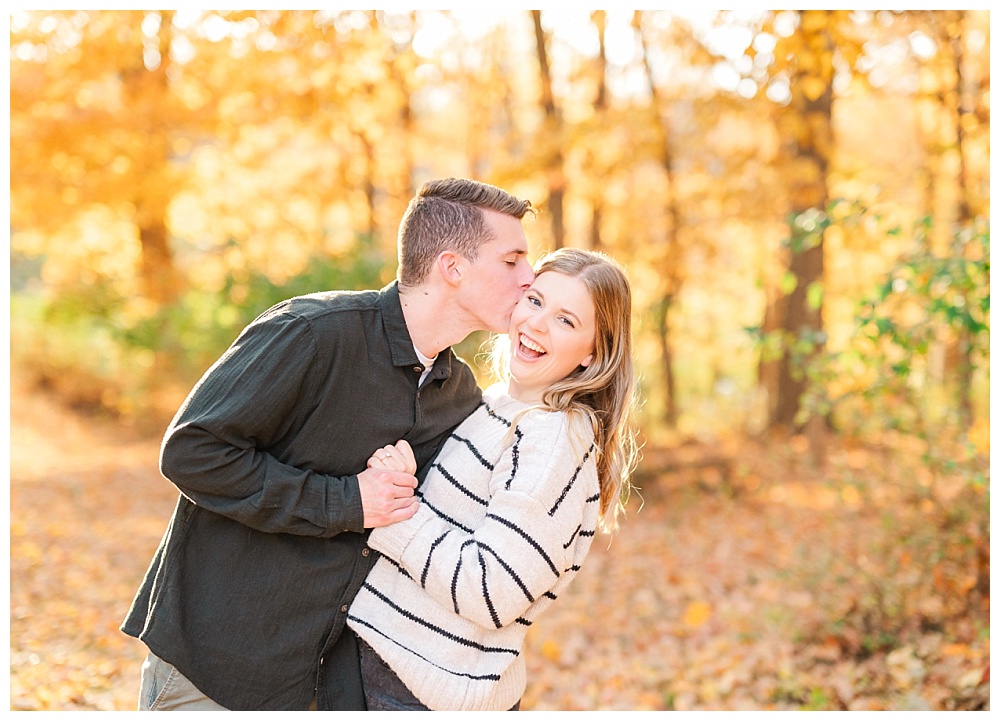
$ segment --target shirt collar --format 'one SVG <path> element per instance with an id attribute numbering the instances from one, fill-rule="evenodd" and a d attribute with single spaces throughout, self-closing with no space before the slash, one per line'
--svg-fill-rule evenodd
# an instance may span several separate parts
<path id="1" fill-rule="evenodd" d="M 417 358 L 402 310 L 399 294 L 398 281 L 394 280 L 379 291 L 379 300 L 384 328 L 390 349 L 393 365 L 399 367 L 416 367 L 422 365 Z M 443 379 L 450 377 L 451 371 L 452 352 L 450 346 L 437 355 L 430 378 Z"/>

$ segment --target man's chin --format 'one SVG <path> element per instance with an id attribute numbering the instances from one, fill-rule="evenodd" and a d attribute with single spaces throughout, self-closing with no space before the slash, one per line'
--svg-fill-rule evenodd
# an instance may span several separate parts
<path id="1" fill-rule="evenodd" d="M 501 324 L 495 325 L 489 328 L 488 327 L 489 332 L 497 334 L 507 334 L 510 329 L 510 317 L 508 316 L 506 320 Z"/>

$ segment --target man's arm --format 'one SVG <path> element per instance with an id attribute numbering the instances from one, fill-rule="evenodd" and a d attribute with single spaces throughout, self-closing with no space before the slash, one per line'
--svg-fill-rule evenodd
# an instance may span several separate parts
<path id="1" fill-rule="evenodd" d="M 267 450 L 288 433 L 294 432 L 315 402 L 308 389 L 319 387 L 316 343 L 309 324 L 287 314 L 277 314 L 251 324 L 194 388 L 167 431 L 161 451 L 160 471 L 196 504 L 261 531 L 325 537 L 392 522 L 412 515 L 414 479 L 407 474 L 369 468 L 357 475 L 333 476 L 283 463 Z"/>

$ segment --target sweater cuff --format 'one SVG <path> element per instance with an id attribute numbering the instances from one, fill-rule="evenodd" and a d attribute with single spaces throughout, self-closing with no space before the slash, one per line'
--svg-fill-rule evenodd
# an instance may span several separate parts
<path id="1" fill-rule="evenodd" d="M 416 513 L 411 518 L 391 525 L 372 529 L 367 545 L 398 563 L 402 558 L 403 553 L 422 527 L 429 521 L 435 518 L 433 512 L 421 502 Z"/>

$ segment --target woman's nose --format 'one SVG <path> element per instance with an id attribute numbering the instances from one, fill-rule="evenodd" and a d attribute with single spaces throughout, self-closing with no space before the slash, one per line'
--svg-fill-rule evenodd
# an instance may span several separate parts
<path id="1" fill-rule="evenodd" d="M 531 329 L 537 332 L 545 332 L 546 328 L 545 317 L 544 311 L 542 311 L 531 315 L 528 319 L 528 324 Z"/>

